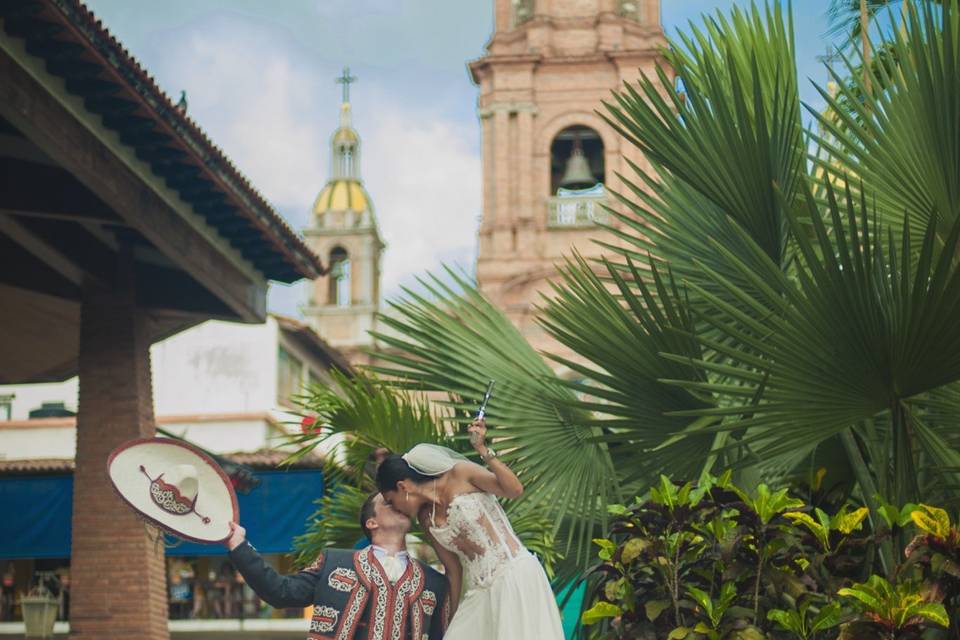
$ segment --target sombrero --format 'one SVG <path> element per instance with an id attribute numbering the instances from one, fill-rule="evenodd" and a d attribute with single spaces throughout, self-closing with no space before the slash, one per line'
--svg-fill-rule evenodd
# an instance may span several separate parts
<path id="1" fill-rule="evenodd" d="M 143 438 L 126 442 L 111 453 L 107 464 L 109 477 L 118 495 L 145 520 L 180 538 L 201 543 L 220 543 L 231 535 L 228 523 L 239 519 L 236 494 L 227 475 L 209 456 L 184 442 L 167 438 Z"/>

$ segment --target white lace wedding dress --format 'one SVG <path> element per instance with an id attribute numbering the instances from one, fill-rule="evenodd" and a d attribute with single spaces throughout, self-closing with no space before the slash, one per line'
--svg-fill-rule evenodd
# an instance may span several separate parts
<path id="1" fill-rule="evenodd" d="M 442 526 L 429 526 L 430 532 L 439 544 L 457 555 L 463 567 L 465 591 L 445 636 L 445 640 L 562 640 L 564 636 L 556 602 L 545 573 L 537 559 L 519 542 L 502 508 L 494 496 L 480 492 L 457 495 L 448 507 L 446 523 Z"/>

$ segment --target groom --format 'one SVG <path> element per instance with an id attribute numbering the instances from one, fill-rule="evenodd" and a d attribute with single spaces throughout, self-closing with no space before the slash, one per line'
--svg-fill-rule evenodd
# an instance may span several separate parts
<path id="1" fill-rule="evenodd" d="M 448 619 L 447 584 L 443 575 L 409 556 L 404 541 L 412 523 L 406 516 L 394 510 L 377 493 L 368 497 L 361 508 L 360 524 L 371 545 L 362 550 L 328 549 L 309 567 L 298 573 L 282 576 L 266 563 L 245 537 L 245 528 L 231 522 L 231 535 L 224 543 L 234 564 L 250 587 L 267 603 L 277 608 L 314 606 L 308 640 L 441 640 Z"/>

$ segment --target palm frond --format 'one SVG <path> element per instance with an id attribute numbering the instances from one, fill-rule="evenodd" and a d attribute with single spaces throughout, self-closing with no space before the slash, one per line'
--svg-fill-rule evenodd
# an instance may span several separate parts
<path id="1" fill-rule="evenodd" d="M 855 201 L 848 188 L 844 202 L 838 202 L 831 186 L 827 183 L 830 227 L 823 221 L 812 197 L 808 197 L 806 218 L 791 214 L 790 221 L 802 255 L 795 281 L 786 278 L 771 261 L 760 274 L 744 261 L 739 263 L 744 274 L 762 281 L 781 280 L 781 287 L 769 287 L 767 299 L 754 302 L 714 272 L 711 277 L 756 310 L 775 308 L 777 313 L 752 316 L 708 293 L 698 315 L 720 332 L 732 332 L 744 347 L 711 346 L 723 350 L 745 373 L 727 392 L 732 401 L 743 397 L 742 387 L 756 387 L 755 375 L 762 372 L 768 385 L 751 418 L 733 420 L 722 428 L 749 428 L 751 443 L 760 458 L 769 462 L 819 443 L 857 422 L 900 407 L 901 401 L 960 380 L 960 326 L 948 319 L 960 310 L 960 270 L 956 265 L 959 224 L 954 226 L 942 251 L 934 241 L 936 221 L 928 222 L 916 266 L 903 259 L 911 245 L 909 226 L 905 227 L 898 242 L 868 220 L 866 200 Z M 733 406 L 718 413 L 734 413 L 743 410 Z M 814 237 L 809 239 L 805 225 L 812 226 Z M 737 380 L 735 369 L 728 370 L 729 378 Z M 713 364 L 701 361 L 697 363 L 708 370 Z"/>
<path id="2" fill-rule="evenodd" d="M 697 239 L 712 231 L 736 243 L 743 242 L 731 229 L 731 225 L 743 230 L 778 265 L 789 260 L 784 209 L 792 206 L 795 193 L 804 186 L 805 155 L 799 106 L 791 19 L 776 4 L 762 13 L 755 5 L 749 13 L 735 8 L 729 18 L 719 13 L 701 28 L 691 23 L 689 35 L 680 34 L 665 53 L 666 63 L 658 68 L 656 79 L 644 75 L 636 88 L 626 85 L 613 104 L 607 104 L 608 122 L 630 142 L 641 149 L 656 169 L 648 172 L 634 165 L 641 184 L 630 186 L 636 205 L 620 197 L 645 225 L 640 229 L 621 216 L 637 247 L 669 263 L 679 278 L 700 277 L 690 264 L 697 256 L 712 262 L 718 259 L 714 252 L 698 252 Z M 786 197 L 778 196 L 775 184 Z"/>
<path id="3" fill-rule="evenodd" d="M 545 299 L 540 320 L 547 332 L 578 355 L 578 360 L 549 356 L 576 373 L 579 378 L 567 384 L 583 398 L 582 405 L 592 413 L 588 421 L 601 431 L 624 485 L 648 486 L 667 470 L 677 478 L 697 479 L 711 448 L 715 434 L 694 434 L 663 446 L 666 439 L 688 429 L 691 419 L 671 415 L 675 412 L 713 406 L 706 391 L 696 393 L 663 383 L 661 379 L 686 379 L 707 385 L 707 377 L 691 366 L 660 357 L 662 352 L 681 353 L 688 358 L 701 358 L 700 346 L 690 335 L 695 329 L 673 280 L 664 281 L 654 261 L 649 264 L 650 286 L 629 257 L 623 274 L 604 261 L 606 279 L 594 271 L 586 260 L 576 254 L 560 269 L 561 281 L 554 285 L 555 295 Z"/>
<path id="4" fill-rule="evenodd" d="M 854 43 L 860 38 L 862 27 L 860 12 L 860 0 L 832 0 L 827 11 L 827 16 L 830 27 L 828 35 L 844 37 L 848 43 Z M 868 17 L 872 20 L 877 14 L 895 4 L 902 3 L 904 0 L 867 0 L 867 9 Z"/>
<path id="5" fill-rule="evenodd" d="M 381 449 L 401 453 L 422 442 L 439 444 L 466 452 L 466 442 L 449 437 L 442 423 L 442 414 L 425 399 L 398 388 L 363 371 L 357 371 L 351 376 L 333 371 L 334 387 L 314 387 L 310 393 L 298 398 L 302 411 L 316 419 L 307 431 L 289 438 L 300 449 L 291 459 L 322 444 L 329 460 L 325 470 L 326 493 L 317 501 L 318 509 L 310 518 L 307 532 L 295 540 L 298 564 L 309 564 L 325 547 L 351 547 L 364 538 L 358 519 L 361 504 L 376 488 L 373 478 L 376 468 L 373 454 Z M 550 519 L 535 513 L 511 512 L 517 534 L 541 559 L 550 573 L 561 557 L 555 546 L 555 525 Z"/>
<path id="6" fill-rule="evenodd" d="M 487 410 L 487 419 L 497 448 L 528 488 L 520 502 L 510 504 L 510 509 L 535 509 L 552 519 L 566 569 L 586 567 L 592 558 L 591 541 L 606 523 L 606 504 L 619 501 L 619 486 L 607 446 L 598 440 L 599 432 L 590 423 L 589 414 L 577 404 L 573 391 L 560 380 L 499 309 L 486 300 L 473 285 L 454 272 L 448 271 L 449 284 L 434 276 L 421 281 L 427 295 L 406 291 L 406 298 L 392 302 L 393 313 L 380 318 L 393 331 L 378 333 L 376 337 L 386 347 L 375 355 L 387 364 L 375 367 L 376 372 L 387 377 L 398 387 L 447 396 L 446 404 L 460 415 L 456 429 L 469 420 L 490 379 L 496 380 L 496 390 Z"/>
<path id="7" fill-rule="evenodd" d="M 884 65 L 872 66 L 870 82 L 878 91 L 867 91 L 853 61 L 845 58 L 845 69 L 830 69 L 840 88 L 836 97 L 820 89 L 834 117 L 814 112 L 827 134 L 820 142 L 830 152 L 829 157 L 816 160 L 823 169 L 839 180 L 869 185 L 871 203 L 875 205 L 881 222 L 897 230 L 908 219 L 913 226 L 912 235 L 915 244 L 920 242 L 930 221 L 935 220 L 938 241 L 943 242 L 960 214 L 960 101 L 956 100 L 956 87 L 960 81 L 960 7 L 955 0 L 949 0 L 938 10 L 925 2 L 912 6 L 904 29 L 896 32 L 881 43 L 898 63 L 889 69 Z"/>

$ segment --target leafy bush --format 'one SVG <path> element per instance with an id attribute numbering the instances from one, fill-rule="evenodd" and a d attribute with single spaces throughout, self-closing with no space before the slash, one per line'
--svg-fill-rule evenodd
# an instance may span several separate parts
<path id="1" fill-rule="evenodd" d="M 829 504 L 812 507 L 785 488 L 774 490 L 763 484 L 748 492 L 732 483 L 730 472 L 719 478 L 705 475 L 697 484 L 676 485 L 666 477 L 632 505 L 611 507 L 614 523 L 610 537 L 595 540 L 601 562 L 590 573 L 598 582 L 591 608 L 581 616 L 590 639 L 743 640 L 778 639 L 820 639 L 865 640 L 885 638 L 958 637 L 945 635 L 960 594 L 960 536 L 944 510 L 920 504 L 898 509 L 883 502 L 887 526 L 877 535 L 869 527 L 868 508 L 841 504 L 828 513 Z M 920 531 L 906 549 L 905 560 L 890 581 L 873 573 L 879 543 L 894 530 L 911 526 Z"/>

